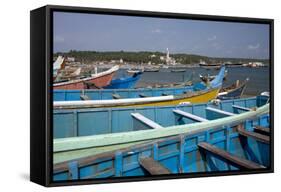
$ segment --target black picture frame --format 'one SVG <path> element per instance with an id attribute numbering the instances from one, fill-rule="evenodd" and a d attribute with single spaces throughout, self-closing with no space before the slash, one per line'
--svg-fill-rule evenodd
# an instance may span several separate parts
<path id="1" fill-rule="evenodd" d="M 129 10 L 108 9 L 98 8 L 80 7 L 62 6 L 49 5 L 30 11 L 30 64 L 30 104 L 30 157 L 30 180 L 44 186 L 58 186 L 71 185 L 92 184 L 103 183 L 126 182 L 138 181 L 170 179 L 188 178 L 218 176 L 235 175 L 265 173 L 274 173 L 274 81 L 274 19 L 268 19 L 253 18 L 205 15 L 188 14 L 178 13 L 156 12 Z M 270 134 L 270 144 L 271 166 L 267 169 L 260 170 L 242 171 L 215 172 L 205 173 L 174 174 L 170 175 L 142 177 L 127 177 L 104 179 L 95 179 L 57 182 L 53 182 L 51 178 L 52 172 L 52 137 L 52 67 L 51 67 L 53 52 L 53 11 L 59 11 L 77 13 L 90 13 L 115 15 L 138 16 L 147 17 L 170 18 L 198 20 L 212 21 L 240 22 L 245 23 L 270 24 L 270 103 L 270 126 L 271 130 Z"/>

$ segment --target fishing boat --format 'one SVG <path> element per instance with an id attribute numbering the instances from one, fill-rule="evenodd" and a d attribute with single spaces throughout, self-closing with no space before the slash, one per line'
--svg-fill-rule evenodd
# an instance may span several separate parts
<path id="1" fill-rule="evenodd" d="M 231 99 L 235 99 L 240 98 L 243 94 L 246 87 L 247 81 L 248 83 L 249 79 L 248 77 L 244 82 L 240 83 L 238 79 L 236 82 L 230 86 L 221 89 L 219 94 L 218 95 L 218 99 L 224 100 Z"/>
<path id="2" fill-rule="evenodd" d="M 262 126 L 267 127 L 269 123 L 269 110 L 268 97 L 264 96 L 259 96 L 255 98 L 242 99 L 229 101 L 224 101 L 219 104 L 213 103 L 200 104 L 189 106 L 178 106 L 175 108 L 166 107 L 140 108 L 112 109 L 108 110 L 104 109 L 95 110 L 67 111 L 62 110 L 54 112 L 54 135 L 67 131 L 67 138 L 62 138 L 54 139 L 54 163 L 57 168 L 63 164 L 68 166 L 70 162 L 92 157 L 99 158 L 102 153 L 115 151 L 114 154 L 120 150 L 126 148 L 146 144 L 149 142 L 154 142 L 160 139 L 166 139 L 170 137 L 179 136 L 182 138 L 190 138 L 183 143 L 187 147 L 193 147 L 194 144 L 199 144 L 196 141 L 212 140 L 212 144 L 216 143 L 220 146 L 228 146 L 218 142 L 226 142 L 230 144 L 231 139 L 238 139 L 240 135 L 250 135 L 248 126 Z M 164 149 L 165 153 L 173 153 L 177 143 Z M 228 149 L 237 150 L 237 142 L 233 141 Z M 236 125 L 245 125 L 247 129 L 237 129 Z M 263 156 L 259 158 L 268 158 L 268 156 Z M 249 145 L 255 148 L 257 147 L 251 144 Z M 257 131 L 264 131 L 261 128 Z M 104 117 L 108 120 L 104 122 Z M 70 134 L 76 134 L 76 137 Z M 191 138 L 188 136 L 196 136 Z M 200 140 L 195 139 L 200 137 Z M 77 120 L 70 120 L 73 118 Z"/>
<path id="3" fill-rule="evenodd" d="M 83 79 L 77 79 L 65 82 L 57 83 L 56 82 L 53 86 L 53 89 L 67 89 L 65 90 L 72 89 L 70 90 L 77 89 L 83 89 L 87 88 L 87 84 L 92 84 L 97 87 L 104 87 L 110 84 L 111 81 L 115 73 L 119 68 L 119 66 L 115 66 L 109 69 L 109 70 L 94 74 L 91 75 L 91 77 L 81 78 Z"/>
<path id="4" fill-rule="evenodd" d="M 186 72 L 186 69 L 172 69 L 171 72 Z"/>
<path id="5" fill-rule="evenodd" d="M 136 72 L 138 73 L 134 73 L 132 76 L 126 77 L 122 77 L 117 79 L 113 79 L 109 85 L 103 88 L 108 89 L 125 89 L 134 88 L 139 79 L 140 79 L 142 72 Z"/>
<path id="6" fill-rule="evenodd" d="M 207 85 L 202 82 L 193 84 L 195 85 L 186 84 L 190 82 L 189 81 L 182 83 L 178 85 L 173 85 L 171 88 L 171 85 L 165 86 L 145 88 L 129 89 L 109 89 L 99 90 L 95 89 L 83 90 L 53 90 L 53 101 L 68 101 L 91 100 L 103 100 L 114 99 L 131 98 L 148 97 L 152 97 L 172 95 L 178 95 L 196 91 L 208 89 L 209 87 L 213 87 L 213 88 L 217 87 L 222 86 L 223 76 L 224 78 L 225 67 L 223 66 L 214 80 L 213 80 Z M 192 79 L 192 74 L 191 77 Z"/>
<path id="7" fill-rule="evenodd" d="M 143 70 L 134 69 L 131 69 L 127 70 L 127 73 L 132 73 L 133 74 L 143 72 Z"/>
<path id="8" fill-rule="evenodd" d="M 249 170 L 266 169 L 270 167 L 270 140 L 269 115 L 265 114 L 242 123 L 238 122 L 234 124 L 226 126 L 221 126 L 202 129 L 193 129 L 186 133 L 166 138 L 124 147 L 120 149 L 104 152 L 98 155 L 91 155 L 87 157 L 69 160 L 54 164 L 53 169 L 53 181 L 70 180 L 76 180 L 104 178 L 112 177 L 139 176 L 159 175 L 200 172 Z"/>
<path id="9" fill-rule="evenodd" d="M 111 107 L 109 108 L 116 107 L 140 107 L 153 106 L 157 106 L 176 105 L 184 103 L 198 103 L 207 102 L 211 100 L 216 98 L 218 94 L 221 87 L 214 88 L 200 91 L 193 92 L 189 92 L 184 94 L 178 95 L 171 95 L 154 97 L 132 98 L 121 99 L 101 100 L 95 100 L 73 101 L 53 101 L 53 109 L 62 109 L 83 108 L 100 108 Z"/>
<path id="10" fill-rule="evenodd" d="M 65 58 L 61 56 L 58 56 L 56 60 L 53 65 L 53 80 L 54 80 L 56 79 L 59 72 L 59 71 L 65 67 Z"/>
<path id="11" fill-rule="evenodd" d="M 144 72 L 159 72 L 160 69 L 158 68 L 146 68 L 145 67 Z"/>

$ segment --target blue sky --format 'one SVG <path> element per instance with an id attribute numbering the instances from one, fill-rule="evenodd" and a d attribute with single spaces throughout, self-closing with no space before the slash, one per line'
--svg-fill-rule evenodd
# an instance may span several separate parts
<path id="1" fill-rule="evenodd" d="M 66 52 L 72 49 L 79 50 L 112 51 L 158 51 L 165 52 L 168 47 L 171 53 L 178 53 L 197 54 L 214 57 L 260 58 L 265 59 L 269 59 L 269 25 L 261 24 L 234 23 L 226 22 L 200 21 L 191 20 L 171 19 L 155 18 L 120 16 L 100 15 L 94 14 L 72 13 L 54 12 L 54 52 Z"/>

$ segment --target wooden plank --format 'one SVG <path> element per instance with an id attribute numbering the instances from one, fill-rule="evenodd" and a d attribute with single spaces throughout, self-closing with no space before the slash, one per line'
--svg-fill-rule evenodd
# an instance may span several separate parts
<path id="1" fill-rule="evenodd" d="M 251 111 L 251 109 L 249 108 L 236 105 L 232 105 L 233 108 L 245 111 Z"/>
<path id="2" fill-rule="evenodd" d="M 82 100 L 92 100 L 86 95 L 82 95 L 81 93 L 80 98 Z"/>
<path id="3" fill-rule="evenodd" d="M 177 109 L 173 110 L 174 114 L 175 112 L 176 114 L 181 116 L 187 118 L 194 120 L 198 122 L 204 122 L 208 121 L 207 119 L 203 118 L 187 112 Z"/>
<path id="4" fill-rule="evenodd" d="M 270 130 L 271 129 L 260 126 L 256 126 L 254 127 L 254 131 L 255 131 L 262 134 L 269 135 L 270 134 Z"/>
<path id="5" fill-rule="evenodd" d="M 170 174 L 171 172 L 165 167 L 158 162 L 154 160 L 154 159 L 150 157 L 145 157 L 147 158 L 140 158 L 139 161 L 141 166 L 152 175 L 153 175 Z"/>
<path id="6" fill-rule="evenodd" d="M 238 126 L 237 130 L 239 134 L 243 136 L 252 138 L 258 141 L 268 144 L 270 143 L 270 137 L 262 134 L 248 131 L 243 128 L 245 127 L 239 126 Z"/>
<path id="7" fill-rule="evenodd" d="M 163 127 L 155 122 L 147 118 L 139 113 L 131 113 L 132 116 L 136 119 L 148 126 L 154 129 L 162 129 Z"/>
<path id="8" fill-rule="evenodd" d="M 113 99 L 121 99 L 122 97 L 118 94 L 112 94 Z"/>
<path id="9" fill-rule="evenodd" d="M 265 168 L 264 166 L 248 160 L 246 159 L 241 158 L 231 154 L 228 152 L 224 150 L 218 148 L 205 142 L 202 142 L 197 145 L 200 147 L 200 148 L 205 150 L 219 157 L 220 157 L 225 160 L 231 164 L 238 166 L 245 169 L 256 169 Z"/>
<path id="10" fill-rule="evenodd" d="M 236 114 L 229 112 L 214 108 L 210 107 L 207 107 L 206 110 L 221 114 L 227 116 L 232 116 Z"/>

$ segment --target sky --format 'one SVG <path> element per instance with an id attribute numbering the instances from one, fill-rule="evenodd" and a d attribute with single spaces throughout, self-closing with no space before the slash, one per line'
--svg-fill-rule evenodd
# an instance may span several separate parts
<path id="1" fill-rule="evenodd" d="M 54 12 L 54 52 L 67 52 L 71 50 L 106 51 L 156 51 L 165 52 L 168 47 L 171 54 L 176 53 L 196 54 L 214 57 L 250 58 L 261 59 L 269 59 L 269 25 L 263 24 L 236 23 L 226 22 L 204 21 L 180 19 L 153 18 L 147 17 L 117 16 L 79 13 Z"/>

